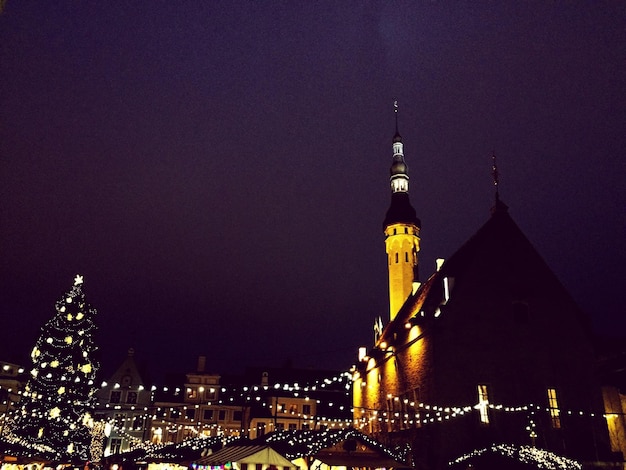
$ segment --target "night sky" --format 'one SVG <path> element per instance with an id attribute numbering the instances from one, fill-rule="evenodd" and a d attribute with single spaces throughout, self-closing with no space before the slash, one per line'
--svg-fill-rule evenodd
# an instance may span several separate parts
<path id="1" fill-rule="evenodd" d="M 433 273 L 436 257 L 447 258 L 487 220 L 494 200 L 490 155 L 495 151 L 500 175 L 500 194 L 514 219 L 585 312 L 589 314 L 598 333 L 626 333 L 626 3 L 621 1 L 390 2 L 42 1 L 8 0 L 0 17 L 0 358 L 25 364 L 43 323 L 55 314 L 54 304 L 71 286 L 76 273 L 84 274 L 86 296 L 97 310 L 103 371 L 111 374 L 131 346 L 156 380 L 167 371 L 193 371 L 198 354 L 207 355 L 207 368 L 224 373 L 255 365 L 280 365 L 289 360 L 296 366 L 344 369 L 354 363 L 359 345 L 371 345 L 374 318 L 387 315 L 386 259 L 381 225 L 391 198 L 388 181 L 394 123 L 393 100 L 399 101 L 399 124 L 410 174 L 410 197 L 422 222 L 421 280 Z"/>

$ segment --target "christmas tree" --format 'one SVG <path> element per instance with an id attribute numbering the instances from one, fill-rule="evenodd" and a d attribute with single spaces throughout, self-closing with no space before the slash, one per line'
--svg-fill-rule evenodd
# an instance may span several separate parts
<path id="1" fill-rule="evenodd" d="M 94 339 L 96 310 L 86 302 L 82 287 L 83 276 L 76 276 L 73 287 L 56 304 L 56 315 L 45 324 L 31 354 L 33 365 L 30 379 L 23 393 L 14 423 L 13 434 L 22 438 L 25 444 L 52 449 L 59 458 L 90 459 L 91 429 L 93 422 L 92 416 L 95 403 L 95 376 L 99 366 L 94 356 L 97 349 Z"/>

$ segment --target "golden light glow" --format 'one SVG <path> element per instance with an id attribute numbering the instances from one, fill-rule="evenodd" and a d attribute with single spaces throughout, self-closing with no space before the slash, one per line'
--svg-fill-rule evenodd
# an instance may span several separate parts
<path id="1" fill-rule="evenodd" d="M 66 336 L 64 339 L 65 343 L 70 344 L 71 344 L 73 340 L 71 336 Z"/>
<path id="2" fill-rule="evenodd" d="M 413 284 L 415 280 L 415 269 L 418 263 L 417 253 L 419 253 L 419 228 L 412 224 L 405 224 L 399 223 L 390 225 L 385 228 L 385 243 L 388 260 L 389 303 L 390 315 L 390 320 L 393 320 L 402 306 L 413 291 Z"/>
<path id="3" fill-rule="evenodd" d="M 548 396 L 548 402 L 551 419 L 551 424 L 553 428 L 558 429 L 561 427 L 560 414 L 556 392 L 555 388 L 549 388 L 547 392 Z"/>
<path id="4" fill-rule="evenodd" d="M 61 412 L 59 408 L 57 407 L 50 409 L 49 415 L 51 418 L 55 418 L 59 417 Z"/>
<path id="5" fill-rule="evenodd" d="M 480 422 L 484 424 L 489 424 L 489 413 L 488 415 L 489 401 L 488 390 L 487 385 L 482 384 L 478 386 L 478 403 L 477 408 L 479 409 L 480 417 Z"/>

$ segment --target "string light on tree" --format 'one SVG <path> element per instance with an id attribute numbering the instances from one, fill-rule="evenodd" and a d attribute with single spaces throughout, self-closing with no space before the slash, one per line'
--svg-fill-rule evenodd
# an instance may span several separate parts
<path id="1" fill-rule="evenodd" d="M 43 444 L 55 451 L 56 458 L 77 457 L 86 460 L 92 459 L 90 448 L 92 437 L 91 430 L 96 388 L 92 384 L 99 366 L 94 356 L 97 349 L 94 339 L 96 328 L 94 320 L 97 311 L 87 303 L 83 290 L 84 277 L 76 275 L 73 287 L 56 302 L 56 314 L 42 326 L 42 331 L 31 353 L 32 367 L 30 380 L 27 384 L 15 416 L 13 433 L 28 445 Z"/>

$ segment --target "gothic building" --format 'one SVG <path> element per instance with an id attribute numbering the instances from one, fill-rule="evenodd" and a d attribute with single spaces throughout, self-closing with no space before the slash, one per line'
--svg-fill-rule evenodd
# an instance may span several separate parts
<path id="1" fill-rule="evenodd" d="M 354 372 L 353 402 L 355 426 L 388 444 L 410 443 L 414 467 L 431 470 L 447 468 L 471 452 L 502 444 L 542 449 L 585 463 L 611 459 L 600 387 L 596 381 L 590 323 L 514 221 L 496 192 L 495 204 L 486 223 L 423 283 L 418 278 L 421 223 L 409 199 L 409 180 L 402 139 L 396 122 L 391 170 L 391 204 L 383 222 L 389 279 L 389 316 L 384 324 L 379 324 L 374 344 L 369 348 L 362 348 Z"/>

